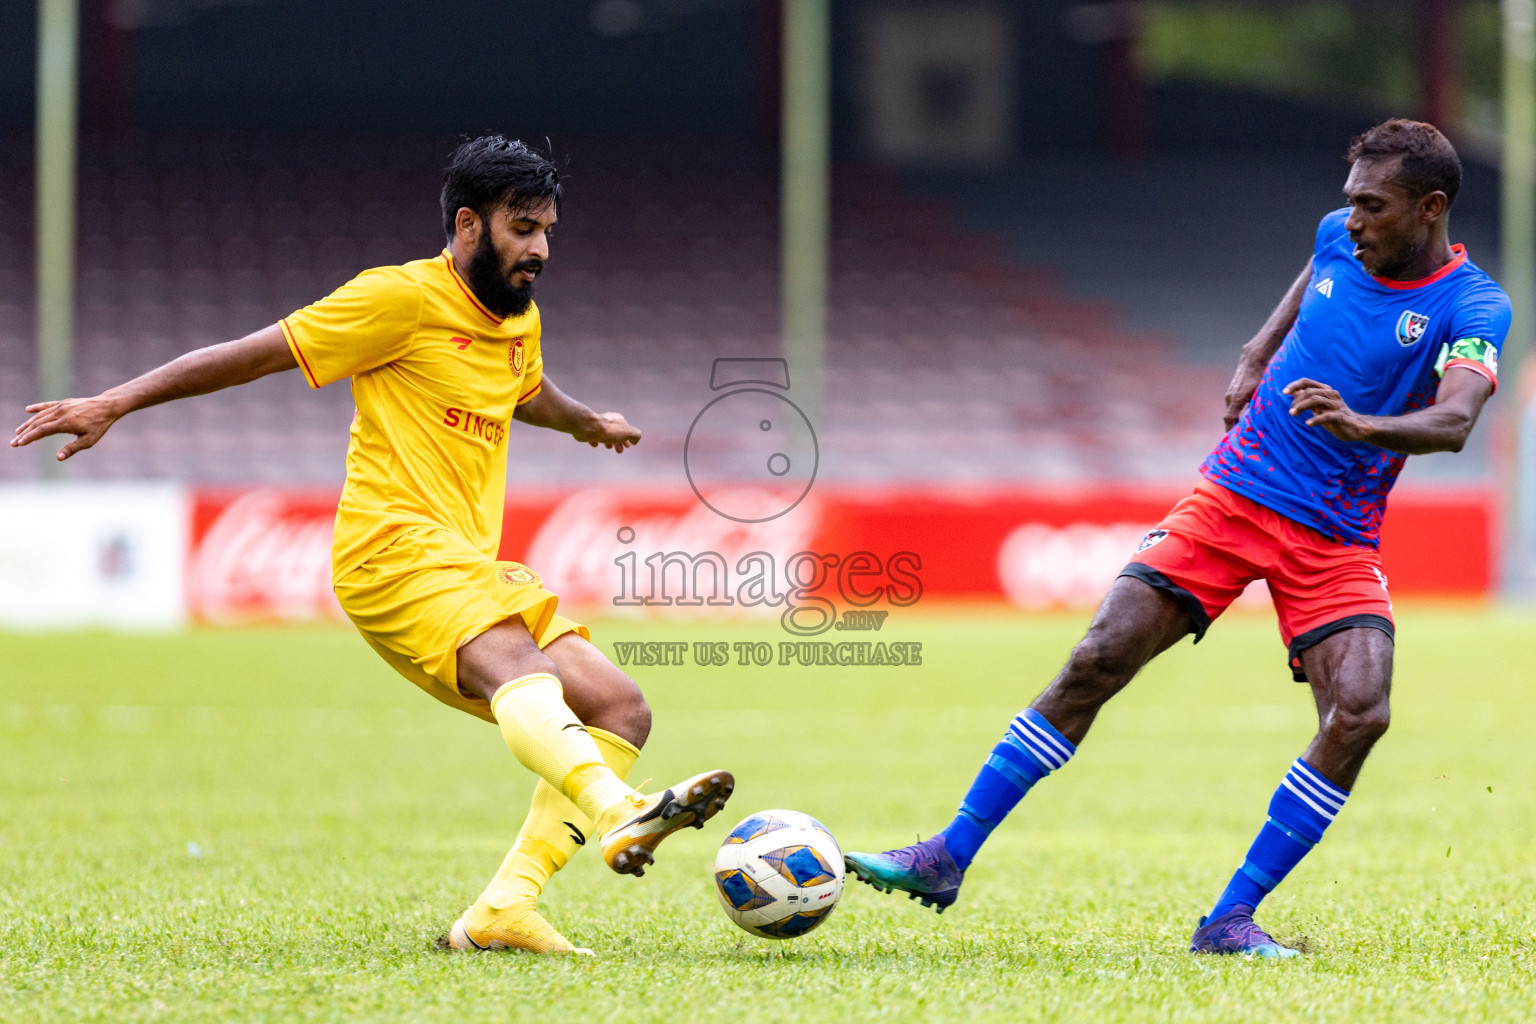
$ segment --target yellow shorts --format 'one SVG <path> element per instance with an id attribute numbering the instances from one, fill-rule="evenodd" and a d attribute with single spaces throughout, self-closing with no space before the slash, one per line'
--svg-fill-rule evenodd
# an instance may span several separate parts
<path id="1" fill-rule="evenodd" d="M 340 605 L 370 645 L 400 674 L 445 704 L 494 723 L 488 702 L 464 695 L 456 685 L 456 654 L 460 647 L 502 621 L 520 617 L 541 649 L 570 631 L 590 640 L 586 627 L 555 614 L 558 598 L 544 589 L 538 574 L 516 562 L 491 560 L 452 534 L 425 527 L 402 529 L 388 545 L 334 583 Z"/>

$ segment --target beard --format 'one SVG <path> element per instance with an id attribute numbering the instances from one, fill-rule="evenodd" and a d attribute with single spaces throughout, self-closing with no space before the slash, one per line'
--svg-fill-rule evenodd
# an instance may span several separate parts
<path id="1" fill-rule="evenodd" d="M 503 319 L 520 316 L 527 312 L 533 300 L 533 282 L 515 286 L 501 270 L 501 261 L 488 232 L 484 232 L 479 244 L 466 262 L 464 269 L 464 278 L 476 296 L 487 309 L 496 316 Z M 528 270 L 536 274 L 542 270 L 543 261 L 536 257 L 519 261 L 513 265 L 512 273 Z"/>
<path id="2" fill-rule="evenodd" d="M 1362 264 L 1370 275 L 1391 279 L 1416 263 L 1420 258 L 1425 248 L 1425 241 L 1414 241 L 1395 253 L 1385 255 L 1374 265 L 1369 265 L 1362 259 Z"/>

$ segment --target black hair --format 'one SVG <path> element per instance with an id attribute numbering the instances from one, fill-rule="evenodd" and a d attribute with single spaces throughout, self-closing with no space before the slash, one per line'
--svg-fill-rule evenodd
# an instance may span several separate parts
<path id="1" fill-rule="evenodd" d="M 1402 158 L 1395 179 L 1420 197 L 1439 190 L 1447 196 L 1447 206 L 1454 203 L 1462 178 L 1462 167 L 1454 147 L 1438 129 L 1427 123 L 1398 118 L 1394 118 L 1379 124 L 1352 140 L 1346 159 L 1352 164 L 1363 159 L 1382 159 L 1398 156 Z"/>
<path id="2" fill-rule="evenodd" d="M 450 240 L 454 237 L 457 210 L 468 206 L 484 219 L 501 206 L 517 213 L 532 211 L 553 201 L 558 214 L 563 194 L 557 167 L 550 157 L 517 140 L 509 140 L 498 134 L 488 134 L 464 141 L 454 149 L 445 172 L 440 199 L 445 233 Z"/>

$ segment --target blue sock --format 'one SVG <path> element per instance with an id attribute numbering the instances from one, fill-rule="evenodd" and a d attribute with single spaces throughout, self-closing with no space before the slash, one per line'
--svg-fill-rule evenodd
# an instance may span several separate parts
<path id="1" fill-rule="evenodd" d="M 1277 886 L 1321 838 L 1349 795 L 1299 758 L 1293 764 L 1270 802 L 1267 820 L 1250 849 L 1244 862 L 1221 895 L 1209 916 L 1212 920 L 1240 904 L 1256 908 L 1261 900 Z"/>
<path id="2" fill-rule="evenodd" d="M 966 794 L 956 817 L 942 832 L 947 850 L 962 870 L 967 868 L 988 836 L 1033 785 L 1052 771 L 1063 766 L 1075 751 L 1075 746 L 1058 732 L 1042 715 L 1032 709 L 1025 709 L 1011 723 L 1002 741 L 994 747 Z"/>

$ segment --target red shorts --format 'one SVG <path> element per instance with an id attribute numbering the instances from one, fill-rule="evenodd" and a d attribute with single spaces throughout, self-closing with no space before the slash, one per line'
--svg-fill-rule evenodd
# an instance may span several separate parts
<path id="1" fill-rule="evenodd" d="M 1202 480 L 1192 495 L 1180 501 L 1143 541 L 1134 560 L 1121 572 L 1166 591 L 1180 601 L 1190 618 L 1197 643 L 1208 627 L 1253 580 L 1267 581 L 1295 679 L 1306 681 L 1299 654 L 1344 628 L 1369 627 L 1393 634 L 1391 603 L 1377 550 L 1341 543 L 1208 480 Z"/>

